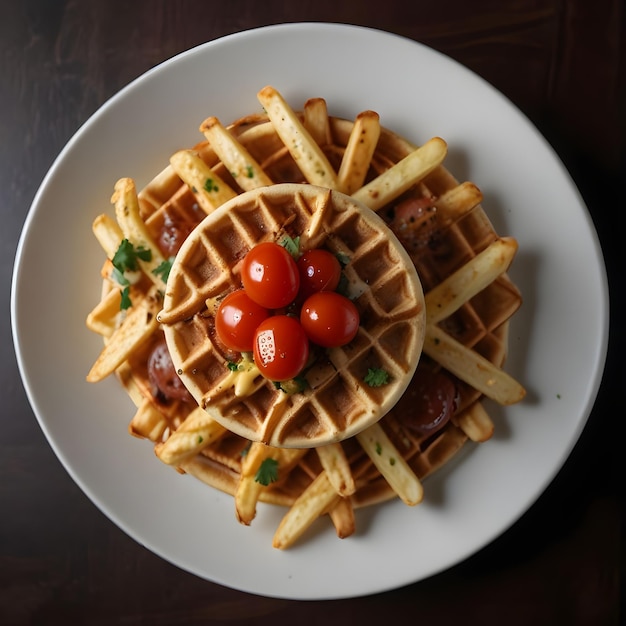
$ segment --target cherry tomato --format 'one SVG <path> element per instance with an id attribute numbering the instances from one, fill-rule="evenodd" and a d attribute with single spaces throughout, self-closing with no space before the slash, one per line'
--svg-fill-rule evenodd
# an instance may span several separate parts
<path id="1" fill-rule="evenodd" d="M 334 291 L 338 286 L 341 274 L 341 266 L 336 256 L 327 250 L 321 249 L 311 249 L 303 253 L 297 263 L 300 276 L 300 290 L 299 294 L 302 300 L 304 300 L 314 293 L 321 291 Z"/>
<path id="2" fill-rule="evenodd" d="M 187 390 L 176 372 L 164 339 L 157 343 L 150 354 L 148 360 L 148 376 L 151 383 L 157 390 L 157 394 L 166 400 L 177 399 L 187 401 L 191 401 L 192 397 L 188 390 Z"/>
<path id="3" fill-rule="evenodd" d="M 265 308 L 253 301 L 242 288 L 227 295 L 220 303 L 215 318 L 215 330 L 221 342 L 230 349 L 240 352 L 247 352 L 252 351 L 255 331 L 259 324 L 269 316 L 269 311 Z"/>
<path id="4" fill-rule="evenodd" d="M 244 257 L 241 276 L 243 285 L 250 298 L 262 306 L 269 309 L 278 309 L 289 305 L 296 297 L 299 288 L 300 278 L 295 261 L 285 248 L 275 242 L 264 242 L 253 247 Z"/>
<path id="5" fill-rule="evenodd" d="M 353 302 L 339 293 L 330 291 L 323 291 L 314 294 L 305 301 L 301 310 L 301 323 L 307 335 L 312 342 L 324 347 L 336 347 L 347 344 L 356 336 L 359 326 L 359 313 Z"/>
<path id="6" fill-rule="evenodd" d="M 279 382 L 289 380 L 295 377 L 302 371 L 308 360 L 309 354 L 309 342 L 304 330 L 297 319 L 284 315 L 275 315 L 268 318 L 260 324 L 255 333 L 253 354 L 255 362 L 261 373 L 268 379 Z"/>
<path id="7" fill-rule="evenodd" d="M 459 398 L 457 387 L 453 379 L 443 370 L 435 371 L 430 367 L 420 363 L 410 387 L 401 399 L 397 406 L 397 413 L 406 427 L 416 431 L 421 434 L 431 434 L 442 428 L 448 421 L 458 406 Z"/>

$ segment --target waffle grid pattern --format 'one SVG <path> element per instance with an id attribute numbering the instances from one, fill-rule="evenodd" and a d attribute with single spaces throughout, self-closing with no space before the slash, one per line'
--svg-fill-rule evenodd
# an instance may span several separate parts
<path id="1" fill-rule="evenodd" d="M 267 192 L 243 195 L 207 218 L 184 245 L 170 275 L 161 317 L 177 369 L 195 398 L 216 420 L 244 437 L 286 447 L 310 447 L 317 442 L 338 439 L 353 433 L 379 418 L 403 392 L 412 375 L 421 346 L 424 310 L 421 288 L 416 275 L 407 274 L 404 253 L 391 240 L 387 229 L 378 218 L 343 198 L 325 192 L 321 203 L 319 190 L 310 186 L 277 185 Z M 264 239 L 276 239 L 280 233 L 303 237 L 305 247 L 326 247 L 350 260 L 345 272 L 361 316 L 359 335 L 347 346 L 318 353 L 317 360 L 306 374 L 310 387 L 301 394 L 287 395 L 270 382 L 257 379 L 255 393 L 239 398 L 227 382 L 232 378 L 227 367 L 229 355 L 221 352 L 214 338 L 211 315 L 207 313 L 206 302 L 240 286 L 239 269 L 241 261 L 249 249 Z M 370 387 L 362 383 L 369 369 L 385 366 L 393 381 L 383 389 Z M 294 190 L 298 191 L 295 204 L 292 200 Z"/>
<path id="2" fill-rule="evenodd" d="M 506 356 L 508 320 L 518 307 L 521 301 L 517 288 L 504 276 L 441 324 L 447 331 L 497 364 L 501 364 Z M 452 253 L 446 264 L 431 253 L 411 254 L 426 292 L 487 245 L 497 236 L 479 205 L 466 217 L 445 230 L 445 239 Z M 424 478 L 449 461 L 464 445 L 468 437 L 452 421 L 433 437 L 418 437 L 404 429 L 397 413 L 404 409 L 400 403 L 380 423 L 419 477 Z M 276 182 L 303 182 L 302 175 L 264 116 L 254 115 L 233 124 L 229 129 L 261 164 L 265 172 Z M 142 191 L 139 196 L 143 219 L 156 234 L 160 229 L 165 211 L 197 221 L 201 218 L 193 194 L 168 167 Z M 230 433 L 203 450 L 199 457 L 205 461 L 207 473 L 221 478 L 215 484 L 232 494 L 241 466 L 241 455 L 248 442 L 237 435 Z M 354 506 L 365 506 L 391 498 L 395 495 L 354 439 L 343 441 L 358 488 L 352 499 Z M 266 488 L 261 500 L 290 505 L 321 469 L 315 451 L 311 450 L 286 478 Z M 383 129 L 372 164 L 370 178 L 399 160 L 414 147 L 403 139 Z M 322 147 L 333 163 L 339 162 L 352 126 L 350 121 L 330 117 L 331 143 Z M 439 168 L 423 182 L 421 192 L 436 197 L 457 183 L 443 168 Z M 206 143 L 202 142 L 196 148 L 203 159 L 228 181 L 228 175 Z M 132 363 L 130 376 L 145 389 L 150 388 L 145 369 Z M 198 337 L 212 332 L 207 319 L 197 315 L 193 319 Z M 183 420 L 188 407 L 182 402 L 170 410 L 179 410 L 177 417 L 167 416 L 172 429 Z M 197 351 L 188 366 L 199 371 L 207 365 L 206 356 Z M 462 409 L 477 401 L 478 394 L 465 387 L 462 396 Z M 207 376 L 216 379 L 223 374 L 222 362 L 212 375 L 210 368 L 204 370 Z M 392 338 L 379 337 L 380 343 L 402 341 L 400 333 Z M 378 284 L 374 276 L 366 279 L 374 290 Z M 386 345 L 386 353 L 394 352 Z M 235 189 L 237 182 L 229 180 Z M 329 362 L 327 368 L 335 370 Z"/>

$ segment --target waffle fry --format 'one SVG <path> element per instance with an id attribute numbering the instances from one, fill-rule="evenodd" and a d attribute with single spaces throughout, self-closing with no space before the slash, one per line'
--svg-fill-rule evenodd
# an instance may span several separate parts
<path id="1" fill-rule="evenodd" d="M 119 180 L 112 199 L 117 217 L 97 216 L 92 229 L 108 259 L 103 266 L 102 299 L 87 316 L 87 327 L 102 336 L 104 346 L 87 379 L 95 382 L 115 372 L 138 409 L 128 425 L 130 434 L 151 441 L 159 460 L 233 497 L 236 516 L 242 525 L 253 523 L 259 502 L 289 507 L 273 538 L 273 546 L 282 550 L 293 546 L 320 517 L 328 516 L 339 538 L 353 535 L 356 527 L 355 510 L 398 497 L 412 507 L 423 499 L 423 480 L 452 458 L 468 441 L 486 442 L 496 428 L 481 400 L 486 396 L 506 405 L 523 399 L 524 388 L 502 369 L 507 350 L 508 322 L 522 300 L 506 273 L 518 248 L 514 239 L 496 235 L 481 206 L 482 192 L 473 182 L 459 183 L 441 166 L 447 150 L 446 142 L 436 137 L 419 147 L 384 129 L 376 112 L 363 111 L 352 121 L 330 117 L 324 99 L 311 97 L 297 113 L 273 87 L 266 87 L 257 95 L 267 114 L 249 116 L 226 127 L 209 116 L 199 127 L 206 143 L 173 154 L 169 164 L 137 195 L 132 179 Z M 206 411 L 187 399 L 164 400 L 156 390 L 147 363 L 163 335 L 163 323 L 171 323 L 174 315 L 189 316 L 189 310 L 161 311 L 163 282 L 153 270 L 168 257 L 159 251 L 158 236 L 170 223 L 194 225 L 244 192 L 285 182 L 306 183 L 344 192 L 379 214 L 405 244 L 409 264 L 415 267 L 425 290 L 424 351 L 423 360 L 456 376 L 460 404 L 448 423 L 435 433 L 417 431 L 407 425 L 412 409 L 411 386 L 383 418 L 348 439 L 308 449 L 270 446 L 229 431 L 210 417 L 215 400 L 206 398 Z M 398 285 L 388 272 L 376 271 L 378 253 L 359 257 L 343 269 L 354 299 L 379 288 L 378 300 L 393 312 L 398 303 Z M 141 260 L 139 272 L 129 287 L 131 308 L 120 312 L 121 289 L 113 274 L 111 262 L 123 238 L 153 252 L 149 261 Z M 256 367 L 244 358 L 238 370 L 225 373 L 222 385 L 242 401 L 265 385 Z M 204 273 L 200 296 L 208 313 L 228 284 L 224 277 L 238 270 L 235 256 L 225 264 L 220 257 L 216 274 Z M 322 242 L 331 219 L 327 204 L 320 203 L 301 232 L 303 244 L 314 248 Z M 332 373 L 347 366 L 346 354 L 337 353 L 328 369 L 321 368 L 308 380 L 312 390 L 323 389 Z M 260 236 L 242 220 L 236 223 L 230 241 L 242 239 L 251 246 Z M 301 401 L 280 392 L 268 406 L 278 422 L 289 403 Z M 380 336 L 388 356 L 397 353 L 406 336 L 401 334 Z M 334 243 L 337 254 L 353 256 L 355 247 L 344 243 L 351 229 Z M 198 357 L 190 367 L 212 372 L 216 367 Z M 273 476 L 259 480 L 259 469 L 270 459 Z M 284 232 L 279 221 L 269 230 Z"/>

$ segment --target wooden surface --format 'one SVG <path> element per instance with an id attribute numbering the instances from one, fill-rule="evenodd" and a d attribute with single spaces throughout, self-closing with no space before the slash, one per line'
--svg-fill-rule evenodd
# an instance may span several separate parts
<path id="1" fill-rule="evenodd" d="M 625 376 L 620 351 L 624 351 L 623 258 L 620 248 L 624 223 L 624 163 L 625 105 L 624 94 L 625 8 L 622 0 L 475 0 L 435 0 L 338 3 L 334 0 L 300 1 L 154 1 L 2 0 L 0 7 L 0 275 L 2 283 L 1 363 L 2 421 L 0 428 L 0 624 L 153 624 L 390 624 L 390 615 L 402 623 L 438 624 L 580 625 L 620 624 L 620 586 L 623 563 L 624 464 L 615 431 L 623 426 Z M 159 559 L 124 534 L 89 501 L 67 474 L 49 446 L 29 406 L 17 371 L 9 320 L 10 281 L 17 242 L 32 199 L 52 161 L 70 137 L 104 101 L 144 71 L 183 50 L 227 34 L 272 23 L 297 21 L 333 21 L 372 26 L 410 37 L 449 55 L 491 82 L 523 110 L 551 142 L 575 180 L 589 208 L 605 252 L 613 298 L 611 344 L 605 379 L 586 430 L 559 475 L 522 519 L 482 551 L 449 570 L 419 583 L 381 595 L 341 601 L 304 603 L 256 597 L 200 580 Z M 529 202 L 543 191 L 528 181 Z"/>

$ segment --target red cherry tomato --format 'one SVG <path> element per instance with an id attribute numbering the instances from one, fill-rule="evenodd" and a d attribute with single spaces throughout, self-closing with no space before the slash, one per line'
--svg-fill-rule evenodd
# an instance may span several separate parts
<path id="1" fill-rule="evenodd" d="M 300 276 L 300 298 L 304 300 L 314 293 L 321 291 L 334 291 L 338 286 L 341 274 L 341 266 L 336 256 L 327 250 L 321 249 L 311 249 L 303 253 L 297 263 Z"/>
<path id="2" fill-rule="evenodd" d="M 280 382 L 292 379 L 302 371 L 308 361 L 309 353 L 309 342 L 304 330 L 297 319 L 284 315 L 276 315 L 268 318 L 260 324 L 256 331 L 254 341 L 254 360 L 261 373 L 270 380 Z"/>
<path id="3" fill-rule="evenodd" d="M 269 316 L 269 311 L 252 300 L 244 290 L 240 289 L 230 293 L 220 302 L 215 318 L 215 329 L 219 339 L 226 347 L 239 352 L 245 352 L 252 351 L 255 331 L 259 324 Z"/>
<path id="4" fill-rule="evenodd" d="M 428 366 L 420 363 L 417 369 L 412 383 L 401 399 L 397 406 L 397 413 L 401 420 L 407 428 L 414 430 L 421 434 L 431 434 L 442 428 L 447 423 L 459 404 L 459 397 L 457 387 L 453 379 L 443 370 L 435 371 Z"/>
<path id="5" fill-rule="evenodd" d="M 158 396 L 165 400 L 179 399 L 185 401 L 192 401 L 192 396 L 185 387 L 178 375 L 175 369 L 169 352 L 165 340 L 161 340 L 155 345 L 150 354 L 148 360 L 148 376 L 151 383 L 156 390 Z"/>
<path id="6" fill-rule="evenodd" d="M 296 297 L 298 292 L 300 279 L 295 261 L 285 248 L 274 242 L 264 242 L 253 247 L 244 257 L 241 276 L 243 285 L 250 298 L 262 306 L 269 309 L 278 309 L 289 305 Z"/>
<path id="7" fill-rule="evenodd" d="M 324 347 L 336 347 L 347 344 L 356 336 L 359 326 L 359 313 L 353 302 L 339 293 L 330 291 L 323 291 L 314 294 L 305 301 L 301 310 L 301 323 L 307 335 L 312 342 Z"/>

